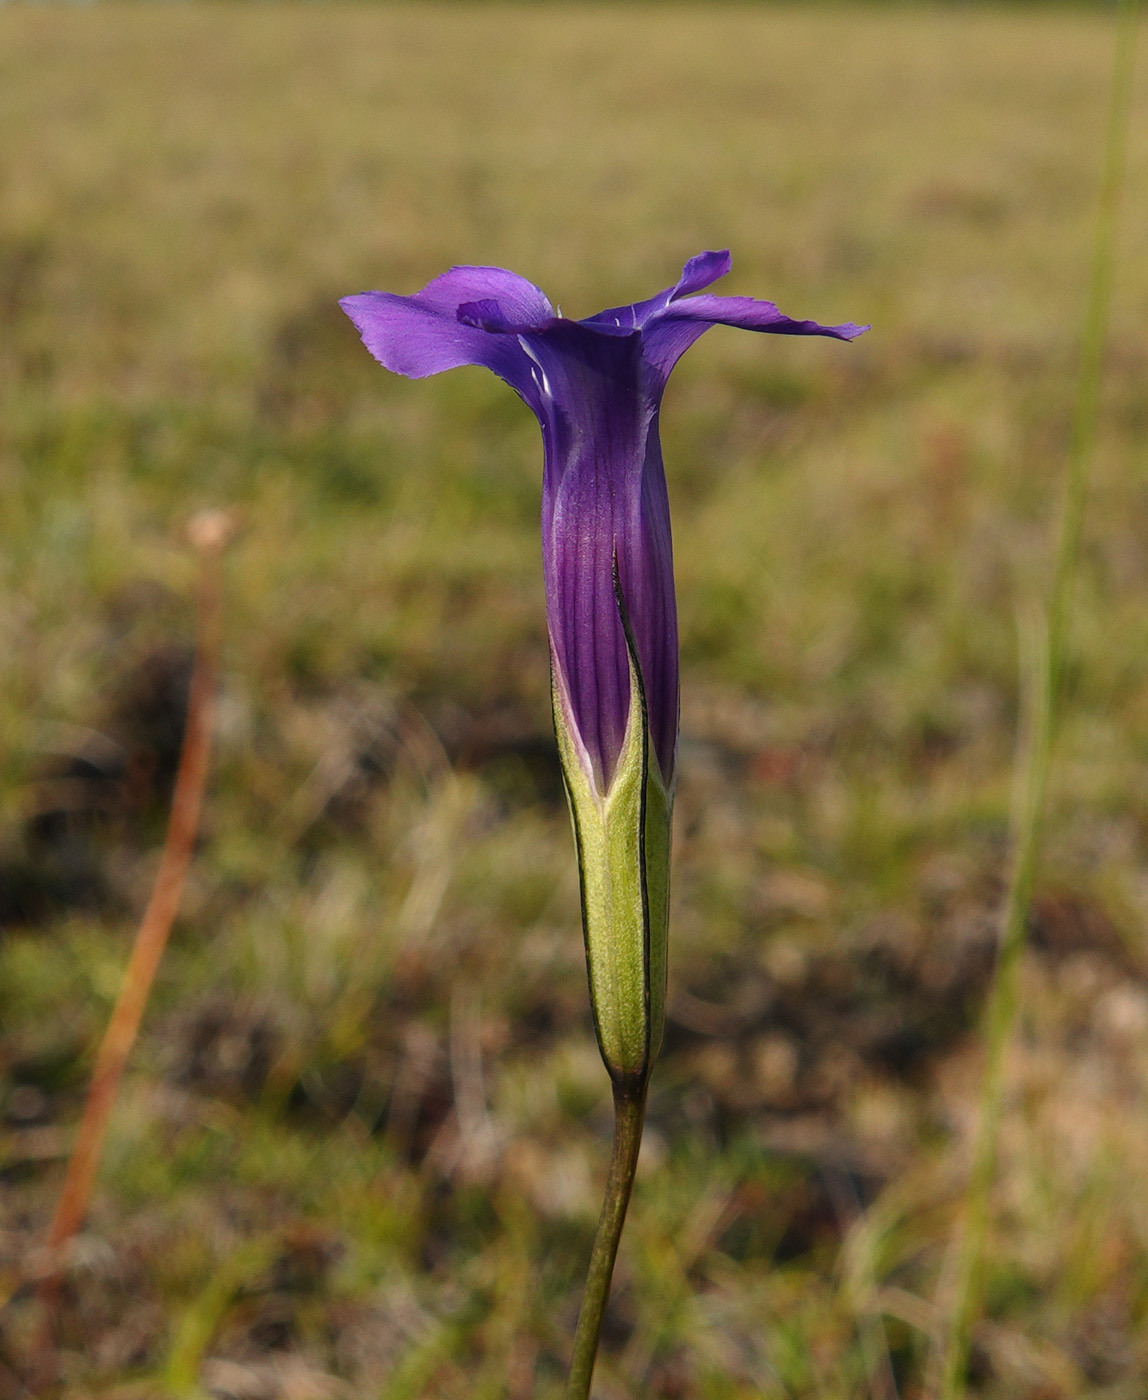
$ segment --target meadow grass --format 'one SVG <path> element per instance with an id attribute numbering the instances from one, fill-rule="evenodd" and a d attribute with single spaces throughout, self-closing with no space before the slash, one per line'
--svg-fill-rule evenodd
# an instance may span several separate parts
<path id="1" fill-rule="evenodd" d="M 540 452 L 532 419 L 507 390 L 476 370 L 413 386 L 374 366 L 333 303 L 370 286 L 408 292 L 459 260 L 513 266 L 577 316 L 655 291 L 701 247 L 732 247 L 731 291 L 771 297 L 793 315 L 874 322 L 854 347 L 710 333 L 676 372 L 663 418 L 682 618 L 683 702 L 668 1035 L 596 1384 L 602 1397 L 909 1397 L 920 1384 L 972 1148 L 981 1057 L 975 1037 L 1006 876 L 1021 642 L 1048 586 L 1087 277 L 1112 44 L 1112 18 L 1096 12 L 653 7 L 141 7 L 0 7 L 0 1304 L 0 1396 L 15 1395 L 33 1324 L 26 1265 L 48 1226 L 71 1128 L 158 856 L 195 579 L 182 528 L 197 508 L 237 507 L 244 527 L 227 560 L 225 675 L 204 841 L 112 1128 L 97 1196 L 62 1298 L 62 1393 L 538 1397 L 560 1394 L 606 1155 L 610 1106 L 586 1005 L 572 848 L 552 748 L 537 525 Z M 984 1397 L 1140 1397 L 1148 1380 L 1148 967 L 1143 932 L 1148 905 L 1148 513 L 1145 509 L 1148 150 L 1141 64 L 1098 446 L 1064 673 L 1066 702 L 1022 979 L 1023 1028 L 1006 1061 L 999 1159 L 968 1389 Z"/>

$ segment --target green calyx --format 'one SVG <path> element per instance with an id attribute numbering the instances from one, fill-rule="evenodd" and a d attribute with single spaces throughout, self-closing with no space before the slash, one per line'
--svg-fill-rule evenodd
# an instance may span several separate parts
<path id="1" fill-rule="evenodd" d="M 589 985 L 598 1041 L 606 1067 L 616 1084 L 645 1082 L 660 1047 L 665 1017 L 670 839 L 672 796 L 663 783 L 650 738 L 645 698 L 632 641 L 629 637 L 630 707 L 623 747 L 609 789 L 600 794 L 573 724 L 560 676 L 555 669 L 552 688 L 556 733 L 577 843 Z"/>

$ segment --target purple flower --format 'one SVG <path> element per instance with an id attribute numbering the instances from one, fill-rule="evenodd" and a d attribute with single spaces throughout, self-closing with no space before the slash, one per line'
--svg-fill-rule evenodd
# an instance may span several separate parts
<path id="1" fill-rule="evenodd" d="M 658 433 L 659 406 L 670 371 L 683 352 L 714 323 L 779 334 L 822 335 L 849 341 L 865 328 L 849 324 L 833 327 L 787 318 L 771 303 L 744 297 L 696 295 L 730 269 L 729 252 L 705 252 L 688 261 L 677 284 L 649 300 L 573 321 L 559 315 L 539 288 L 509 271 L 488 267 L 455 267 L 412 296 L 370 291 L 340 301 L 371 353 L 388 369 L 417 379 L 460 365 L 484 365 L 505 380 L 537 415 L 543 434 L 542 536 L 548 624 L 556 690 L 592 787 L 601 794 L 609 790 L 622 749 L 632 700 L 627 631 L 632 639 L 646 705 L 650 739 L 666 792 L 672 792 L 678 721 L 678 646 L 668 501 Z"/>

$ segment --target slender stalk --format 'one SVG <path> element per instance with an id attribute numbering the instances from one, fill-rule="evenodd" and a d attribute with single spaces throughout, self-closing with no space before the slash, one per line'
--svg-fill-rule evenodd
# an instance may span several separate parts
<path id="1" fill-rule="evenodd" d="M 1070 619 L 1088 479 L 1096 438 L 1104 353 L 1110 310 L 1117 214 L 1124 178 L 1132 93 L 1139 0 L 1120 0 L 1114 67 L 1090 281 L 1056 553 L 1048 605 L 1033 670 L 1030 719 L 1022 743 L 1020 799 L 1014 814 L 1014 861 L 1003 914 L 996 969 L 984 1020 L 985 1066 L 964 1219 L 952 1281 L 952 1299 L 940 1359 L 937 1393 L 941 1400 L 954 1400 L 963 1393 L 973 1324 L 978 1306 L 991 1188 L 996 1169 L 997 1135 L 1002 1110 L 1005 1054 L 1014 1032 L 1019 1006 L 1019 970 L 1040 849 L 1049 769 L 1059 716 L 1065 649 Z"/>
<path id="2" fill-rule="evenodd" d="M 644 1081 L 637 1085 L 614 1085 L 615 1128 L 611 1161 L 602 1210 L 591 1255 L 584 1295 L 576 1329 L 571 1367 L 567 1388 L 567 1400 L 588 1400 L 604 1313 L 609 1294 L 614 1264 L 632 1190 L 645 1118 L 647 1087 Z"/>
<path id="3" fill-rule="evenodd" d="M 226 516 L 206 511 L 192 520 L 188 533 L 200 556 L 196 652 L 190 687 L 186 725 L 160 866 L 147 908 L 140 924 L 118 998 L 101 1044 L 67 1172 L 47 1239 L 48 1262 L 38 1290 L 42 1313 L 43 1351 L 50 1350 L 64 1250 L 86 1216 L 111 1112 L 126 1062 L 135 1040 L 153 981 L 176 914 L 194 848 L 207 774 L 221 628 L 219 557 L 230 528 Z"/>

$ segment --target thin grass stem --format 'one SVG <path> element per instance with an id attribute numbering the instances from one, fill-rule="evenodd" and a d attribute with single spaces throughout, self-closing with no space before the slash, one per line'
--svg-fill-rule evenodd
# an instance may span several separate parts
<path id="1" fill-rule="evenodd" d="M 615 1126 L 611 1161 L 602 1210 L 592 1251 L 584 1294 L 577 1325 L 566 1395 L 568 1400 L 588 1400 L 615 1260 L 632 1190 L 644 1124 L 646 1104 L 646 1084 L 636 1085 L 614 1085 Z"/>
<path id="2" fill-rule="evenodd" d="M 1014 812 L 1013 865 L 1003 912 L 996 967 L 983 1023 L 985 1062 L 971 1169 L 934 1394 L 941 1400 L 954 1400 L 963 1393 L 973 1326 L 978 1307 L 991 1189 L 996 1170 L 998 1130 L 1003 1106 L 1004 1062 L 1018 1016 L 1020 961 L 1040 852 L 1048 777 L 1062 700 L 1061 689 L 1088 480 L 1096 442 L 1104 355 L 1110 310 L 1118 210 L 1124 182 L 1140 0 L 1120 0 L 1114 66 L 1089 287 L 1056 551 L 1047 608 L 1032 663 L 1030 714 L 1020 746 L 1020 796 Z"/>
<path id="3" fill-rule="evenodd" d="M 41 1312 L 41 1367 L 52 1347 L 61 1271 L 67 1246 L 86 1216 L 111 1113 L 126 1062 L 137 1035 L 143 1013 L 180 901 L 197 836 L 208 767 L 211 726 L 219 658 L 221 627 L 220 556 L 231 526 L 220 512 L 203 512 L 190 522 L 189 536 L 200 557 L 196 644 L 185 728 L 165 842 L 153 890 L 135 938 L 120 992 L 102 1041 L 67 1171 L 47 1238 L 47 1265 L 37 1288 Z"/>

